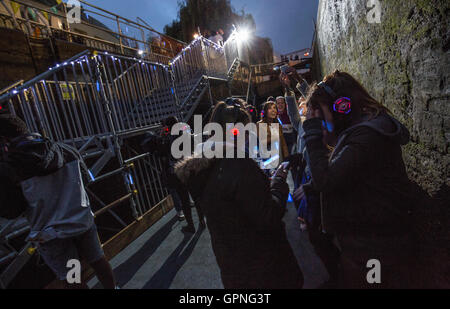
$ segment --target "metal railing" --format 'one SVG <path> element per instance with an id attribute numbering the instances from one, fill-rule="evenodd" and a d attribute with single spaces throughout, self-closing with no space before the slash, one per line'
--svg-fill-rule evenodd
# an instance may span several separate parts
<path id="1" fill-rule="evenodd" d="M 148 60 L 166 63 L 178 53 L 187 44 L 163 34 L 148 26 L 141 23 L 135 22 L 84 1 L 79 1 L 83 4 L 79 23 L 69 23 L 67 17 L 67 5 L 63 2 L 53 8 L 42 5 L 38 6 L 34 3 L 24 0 L 17 0 L 13 2 L 20 7 L 15 12 L 9 0 L 0 0 L 0 27 L 19 30 L 34 38 L 53 38 L 85 45 L 91 48 L 131 56 L 140 55 Z"/>
<path id="2" fill-rule="evenodd" d="M 249 77 L 244 66 L 232 66 L 235 61 L 228 61 L 227 49 L 232 51 L 233 42 L 227 42 L 224 48 L 200 36 L 181 51 L 168 65 L 139 58 L 113 54 L 105 51 L 99 52 L 84 51 L 28 81 L 9 90 L 0 97 L 0 105 L 10 113 L 23 119 L 30 130 L 56 141 L 72 145 L 80 152 L 88 163 L 92 178 L 86 185 L 86 189 L 95 207 L 94 212 L 97 217 L 108 214 L 123 227 L 130 223 L 125 218 L 138 219 L 169 195 L 161 180 L 162 167 L 160 159 L 150 154 L 141 154 L 142 150 L 127 141 L 132 137 L 160 128 L 161 121 L 169 116 L 179 116 L 186 121 L 194 112 L 195 104 L 209 87 L 209 78 L 220 79 L 227 83 L 229 74 L 242 81 Z M 117 196 L 102 196 L 96 189 L 96 185 L 105 181 L 112 181 L 113 185 L 119 188 Z M 128 212 L 120 205 L 128 205 Z"/>

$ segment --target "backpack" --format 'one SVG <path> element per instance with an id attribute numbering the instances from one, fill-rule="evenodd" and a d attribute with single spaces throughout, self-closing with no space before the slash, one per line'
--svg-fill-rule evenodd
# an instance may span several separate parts
<path id="1" fill-rule="evenodd" d="M 14 150 L 10 155 L 9 159 L 21 175 L 23 180 L 19 184 L 28 206 L 26 214 L 31 228 L 27 241 L 44 243 L 54 239 L 65 239 L 81 235 L 90 229 L 94 223 L 94 216 L 90 208 L 89 200 L 84 187 L 83 172 L 89 173 L 85 163 L 77 150 L 65 144 L 53 142 L 38 135 L 34 134 L 32 140 L 22 138 L 19 142 L 14 141 Z"/>

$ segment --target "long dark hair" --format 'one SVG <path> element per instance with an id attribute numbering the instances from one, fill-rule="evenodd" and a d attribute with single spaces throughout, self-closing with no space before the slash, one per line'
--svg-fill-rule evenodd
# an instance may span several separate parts
<path id="1" fill-rule="evenodd" d="M 226 124 L 234 124 L 241 123 L 245 125 L 251 122 L 251 117 L 246 110 L 242 107 L 238 105 L 229 106 L 224 102 L 219 102 L 215 107 L 210 118 L 210 122 L 216 123 L 220 124 L 226 131 Z"/>
<path id="2" fill-rule="evenodd" d="M 346 118 L 350 119 L 354 117 L 359 117 L 363 115 L 367 115 L 371 119 L 375 118 L 382 113 L 390 113 L 390 111 L 371 96 L 365 88 L 352 76 L 348 73 L 337 70 L 331 74 L 326 76 L 323 82 L 335 92 L 338 97 L 349 97 L 352 102 L 352 113 Z M 308 106 L 317 109 L 320 103 L 327 102 L 331 111 L 333 111 L 333 106 L 334 100 L 325 90 L 319 87 L 317 82 L 310 87 L 307 102 Z"/>
<path id="3" fill-rule="evenodd" d="M 263 106 L 263 111 L 262 116 L 261 118 L 263 122 L 267 123 L 268 119 L 268 117 L 267 117 L 269 109 L 273 106 L 275 106 L 277 108 L 276 102 L 272 101 L 267 101 Z"/>

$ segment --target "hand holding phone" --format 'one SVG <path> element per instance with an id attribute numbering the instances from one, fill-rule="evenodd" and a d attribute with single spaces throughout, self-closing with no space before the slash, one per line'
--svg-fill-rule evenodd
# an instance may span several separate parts
<path id="1" fill-rule="evenodd" d="M 287 179 L 288 174 L 290 167 L 290 162 L 283 162 L 273 176 L 274 177 L 279 177 L 285 180 Z"/>

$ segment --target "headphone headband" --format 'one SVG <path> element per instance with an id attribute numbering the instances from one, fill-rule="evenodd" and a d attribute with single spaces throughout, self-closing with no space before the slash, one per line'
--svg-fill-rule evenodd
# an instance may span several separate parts
<path id="1" fill-rule="evenodd" d="M 326 82 L 320 82 L 318 85 L 318 87 L 324 90 L 335 100 L 337 99 L 337 95 L 336 94 L 329 86 L 324 83 Z"/>
<path id="2" fill-rule="evenodd" d="M 336 93 L 329 86 L 324 83 L 326 82 L 322 82 L 318 84 L 318 87 L 324 90 L 331 96 L 334 101 L 333 108 L 334 111 L 340 114 L 343 114 L 348 115 L 352 110 L 352 103 L 350 98 L 346 97 L 338 97 Z"/>

